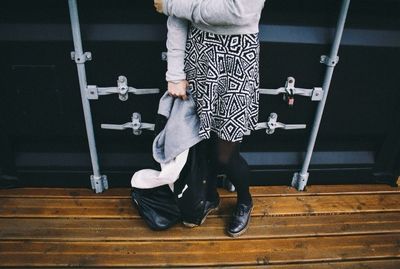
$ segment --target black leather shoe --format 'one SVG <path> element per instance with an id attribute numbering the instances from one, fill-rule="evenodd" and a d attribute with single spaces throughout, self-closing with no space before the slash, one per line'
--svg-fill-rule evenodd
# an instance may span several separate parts
<path id="1" fill-rule="evenodd" d="M 253 204 L 249 205 L 244 204 L 240 203 L 241 204 L 238 204 L 235 210 L 227 232 L 232 237 L 237 237 L 243 234 L 247 229 L 250 222 L 251 213 L 253 208 Z"/>
<path id="2" fill-rule="evenodd" d="M 220 199 L 218 195 L 217 198 L 217 199 L 213 201 L 206 201 L 205 203 L 204 214 L 202 219 L 200 225 L 203 224 L 207 217 L 210 213 L 219 209 L 220 203 Z M 183 221 L 183 223 L 186 227 L 190 227 L 191 228 L 199 226 L 199 225 L 192 223 Z"/>

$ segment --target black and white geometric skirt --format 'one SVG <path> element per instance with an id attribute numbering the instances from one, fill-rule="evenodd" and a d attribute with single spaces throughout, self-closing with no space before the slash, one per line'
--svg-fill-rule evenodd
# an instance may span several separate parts
<path id="1" fill-rule="evenodd" d="M 189 89 L 195 101 L 200 121 L 199 136 L 205 139 L 210 138 L 210 131 L 216 132 L 219 138 L 234 142 L 242 142 L 243 136 L 248 129 L 253 131 L 258 121 L 259 99 L 259 43 L 258 34 L 228 35 L 221 35 L 203 31 L 191 26 L 186 44 L 185 65 L 185 71 L 189 85 Z"/>

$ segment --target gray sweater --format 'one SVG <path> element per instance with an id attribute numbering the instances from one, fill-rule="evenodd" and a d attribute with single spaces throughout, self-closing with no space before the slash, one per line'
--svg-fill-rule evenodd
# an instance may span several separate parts
<path id="1" fill-rule="evenodd" d="M 188 22 L 197 28 L 201 30 L 217 34 L 247 34 L 258 33 L 259 29 L 258 25 L 265 0 L 163 0 L 163 13 L 169 16 L 167 23 L 168 32 L 167 37 L 167 44 L 168 69 L 166 73 L 166 81 L 178 81 L 186 79 L 184 68 L 184 60 L 188 29 Z"/>
<path id="2" fill-rule="evenodd" d="M 168 163 L 180 154 L 202 140 L 198 133 L 200 123 L 199 118 L 196 112 L 196 107 L 195 102 L 191 93 L 187 91 L 188 100 L 184 100 L 170 96 L 166 90 L 159 102 L 158 114 L 165 116 L 167 118 L 167 122 L 163 130 L 155 138 L 152 145 L 153 158 L 160 163 Z"/>

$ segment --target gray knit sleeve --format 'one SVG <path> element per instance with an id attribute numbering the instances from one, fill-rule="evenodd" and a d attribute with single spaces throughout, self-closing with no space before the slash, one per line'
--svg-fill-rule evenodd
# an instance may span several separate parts
<path id="1" fill-rule="evenodd" d="M 163 0 L 163 13 L 170 16 L 172 15 L 177 17 L 186 19 L 197 24 L 210 25 L 245 25 L 255 20 L 255 17 L 258 17 L 261 10 L 263 9 L 265 0 Z"/>
<path id="2" fill-rule="evenodd" d="M 187 38 L 188 30 L 188 20 L 178 18 L 174 16 L 169 16 L 167 22 L 167 27 L 168 29 L 166 47 L 167 45 L 167 56 L 168 60 L 166 76 L 166 81 L 180 81 L 186 79 L 186 75 L 184 71 L 184 64 L 185 50 Z"/>

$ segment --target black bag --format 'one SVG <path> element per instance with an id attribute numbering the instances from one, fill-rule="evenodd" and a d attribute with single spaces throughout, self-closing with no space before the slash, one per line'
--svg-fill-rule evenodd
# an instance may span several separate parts
<path id="1" fill-rule="evenodd" d="M 205 203 L 207 178 L 208 178 L 208 164 L 204 140 L 190 147 L 187 160 L 178 178 L 174 184 L 174 192 L 171 191 L 168 185 L 166 185 L 150 189 L 141 189 L 133 188 L 132 195 L 132 200 L 138 209 L 139 213 L 152 230 L 165 230 L 182 220 L 199 225 L 203 217 Z M 155 137 L 164 128 L 167 121 L 165 116 L 157 114 L 155 126 Z M 161 169 L 161 167 L 157 162 L 157 166 Z"/>
<path id="2" fill-rule="evenodd" d="M 139 213 L 152 230 L 163 230 L 167 229 L 177 223 L 181 221 L 181 215 L 173 194 L 168 185 L 164 185 L 162 186 L 150 189 L 144 189 L 132 188 L 132 200 L 137 208 Z"/>
<path id="3" fill-rule="evenodd" d="M 183 221 L 195 224 L 200 225 L 202 219 L 203 219 L 206 197 L 206 189 L 208 178 L 208 163 L 204 140 L 191 147 L 189 150 L 187 161 L 174 185 L 174 192 L 177 203 L 180 210 Z"/>

